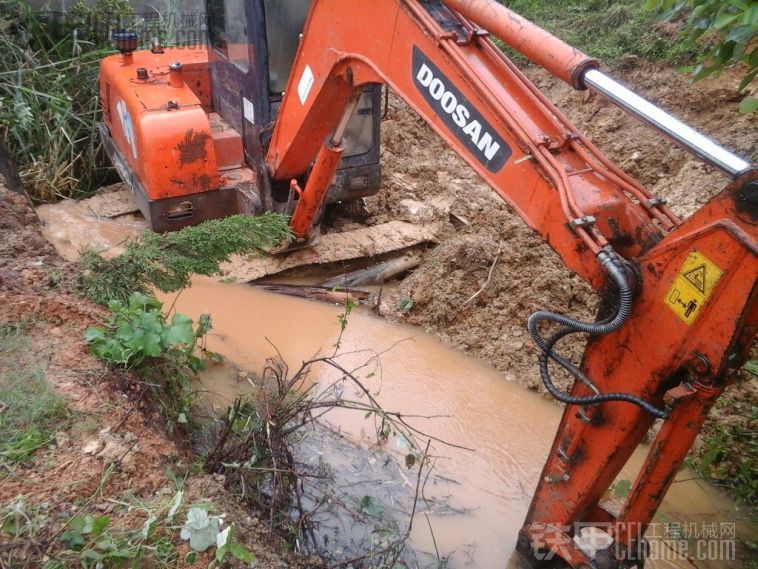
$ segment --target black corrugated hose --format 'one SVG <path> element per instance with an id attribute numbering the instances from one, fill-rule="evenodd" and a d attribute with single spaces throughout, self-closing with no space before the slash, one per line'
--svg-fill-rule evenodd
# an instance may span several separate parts
<path id="1" fill-rule="evenodd" d="M 592 323 L 585 323 L 561 314 L 549 311 L 539 311 L 531 314 L 527 322 L 527 328 L 534 341 L 540 349 L 539 364 L 540 374 L 545 387 L 552 396 L 564 403 L 574 405 L 590 405 L 613 401 L 621 401 L 635 404 L 656 417 L 663 419 L 668 418 L 668 412 L 658 408 L 637 396 L 626 393 L 600 393 L 590 378 L 563 356 L 553 351 L 555 344 L 565 336 L 580 332 L 592 335 L 602 335 L 616 330 L 622 326 L 629 316 L 632 306 L 632 289 L 627 280 L 622 263 L 613 252 L 603 251 L 598 254 L 598 259 L 617 287 L 619 296 L 619 302 L 616 314 L 603 320 Z M 548 363 L 552 359 L 579 380 L 593 389 L 595 395 L 578 397 L 572 396 L 558 389 L 554 384 L 550 376 Z M 546 340 L 539 334 L 538 324 L 543 321 L 554 322 L 565 326 Z"/>

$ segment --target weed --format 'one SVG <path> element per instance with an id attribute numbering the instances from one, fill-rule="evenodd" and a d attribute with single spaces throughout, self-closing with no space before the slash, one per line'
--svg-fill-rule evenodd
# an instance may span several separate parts
<path id="1" fill-rule="evenodd" d="M 246 562 L 253 562 L 255 558 L 244 545 L 236 541 L 234 534 L 234 526 L 230 525 L 225 529 L 221 530 L 222 518 L 209 515 L 205 509 L 197 507 L 189 508 L 186 521 L 181 530 L 180 537 L 189 542 L 191 548 L 197 552 L 203 552 L 215 545 L 216 549 L 215 560 L 221 563 L 229 553 L 237 559 Z"/>
<path id="2" fill-rule="evenodd" d="M 146 521 L 136 529 L 118 528 L 111 516 L 83 514 L 69 518 L 62 523 L 42 507 L 27 504 L 20 498 L 8 505 L 0 508 L 0 537 L 4 538 L 4 547 L 0 552 L 0 566 L 18 567 L 34 547 L 37 556 L 49 558 L 43 569 L 60 569 L 77 566 L 87 569 L 106 567 L 137 567 L 172 568 L 181 565 L 175 542 L 177 537 L 189 540 L 193 551 L 204 551 L 215 546 L 215 560 L 220 563 L 229 555 L 246 562 L 256 560 L 247 548 L 235 539 L 233 524 L 221 529 L 222 517 L 210 515 L 204 508 L 190 507 L 179 537 L 174 520 L 183 504 L 183 492 L 179 489 L 168 504 L 124 504 L 129 510 L 141 513 Z"/>
<path id="3" fill-rule="evenodd" d="M 127 304 L 117 300 L 108 303 L 111 316 L 106 327 L 89 327 L 84 338 L 90 344 L 93 354 L 105 362 L 127 369 L 139 366 L 148 358 L 158 358 L 173 350 L 178 350 L 186 359 L 188 367 L 196 371 L 202 368 L 202 361 L 192 354 L 198 338 L 203 337 L 210 327 L 209 317 L 202 318 L 195 331 L 191 318 L 175 312 L 169 324 L 162 312 L 162 303 L 155 298 L 139 293 L 132 293 Z"/>
<path id="4" fill-rule="evenodd" d="M 187 424 L 189 408 L 194 398 L 192 383 L 197 373 L 205 368 L 205 358 L 221 359 L 219 355 L 206 351 L 204 343 L 205 336 L 212 326 L 209 315 L 201 315 L 196 326 L 189 317 L 175 312 L 169 321 L 162 311 L 163 304 L 155 298 L 139 293 L 133 293 L 126 303 L 118 300 L 112 301 L 108 305 L 111 315 L 105 327 L 90 327 L 84 336 L 93 354 L 110 365 L 124 369 L 135 369 L 145 382 L 146 389 L 151 390 L 154 399 L 163 407 L 165 415 L 170 419 L 170 423 Z"/>
<path id="5" fill-rule="evenodd" d="M 336 354 L 341 346 L 342 339 L 347 327 L 349 320 L 349 316 L 357 305 L 354 299 L 346 292 L 344 311 L 337 316 L 337 319 L 340 326 L 340 332 L 334 346 Z M 338 286 L 332 288 L 333 292 L 337 290 Z"/>
<path id="6" fill-rule="evenodd" d="M 59 24 L 41 17 L 25 0 L 0 0 L 0 97 L 0 136 L 18 166 L 21 178 L 33 199 L 43 201 L 86 195 L 114 176 L 103 151 L 96 126 L 100 116 L 98 92 L 99 60 L 111 50 L 103 42 L 109 38 L 90 34 L 80 24 L 84 21 L 95 21 L 105 10 L 115 14 L 129 5 L 123 0 L 99 0 L 90 8 L 77 2 L 78 18 L 68 23 Z"/>
<path id="7" fill-rule="evenodd" d="M 703 39 L 707 50 L 691 70 L 695 81 L 720 72 L 725 69 L 741 64 L 747 70 L 737 90 L 745 90 L 758 75 L 758 44 L 755 40 L 758 35 L 758 9 L 754 2 L 718 0 L 646 0 L 645 5 L 650 9 L 657 9 L 663 11 L 667 20 L 681 19 L 680 33 L 685 37 L 683 45 L 690 46 Z M 758 110 L 758 97 L 746 96 L 740 106 L 740 112 L 747 114 Z"/>
<path id="8" fill-rule="evenodd" d="M 754 427 L 737 424 L 732 425 L 716 424 L 714 433 L 703 437 L 705 449 L 699 458 L 688 458 L 688 466 L 693 467 L 701 476 L 718 484 L 729 488 L 731 493 L 741 502 L 754 509 L 758 507 L 758 451 L 758 440 L 755 435 Z M 753 407 L 750 419 L 752 425 L 758 424 L 758 407 Z M 739 456 L 735 456 L 735 449 L 740 449 Z"/>
<path id="9" fill-rule="evenodd" d="M 27 461 L 36 450 L 53 442 L 55 432 L 66 427 L 69 417 L 69 413 L 63 401 L 55 392 L 47 380 L 44 366 L 30 355 L 31 351 L 30 341 L 21 325 L 7 325 L 0 328 L 0 467 L 9 468 L 14 464 Z"/>
<path id="10" fill-rule="evenodd" d="M 402 297 L 398 302 L 397 307 L 401 312 L 406 313 L 412 309 L 414 305 L 414 300 L 410 297 Z"/>
<path id="11" fill-rule="evenodd" d="M 271 212 L 261 216 L 238 215 L 210 221 L 174 232 L 162 234 L 146 231 L 128 244 L 121 255 L 106 259 L 90 249 L 82 257 L 84 295 L 94 302 L 105 304 L 112 300 L 126 301 L 134 291 L 146 294 L 154 287 L 163 292 L 172 292 L 188 287 L 192 274 L 215 275 L 220 272 L 220 264 L 227 261 L 234 254 L 253 254 L 289 238 L 291 234 L 286 217 Z"/>

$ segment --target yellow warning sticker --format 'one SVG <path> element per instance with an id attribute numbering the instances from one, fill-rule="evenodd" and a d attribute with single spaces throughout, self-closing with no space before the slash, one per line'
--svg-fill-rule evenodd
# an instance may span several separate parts
<path id="1" fill-rule="evenodd" d="M 666 296 L 665 302 L 679 318 L 689 325 L 693 323 L 699 312 L 710 296 L 723 272 L 712 262 L 698 251 L 694 251 L 689 254 Z"/>

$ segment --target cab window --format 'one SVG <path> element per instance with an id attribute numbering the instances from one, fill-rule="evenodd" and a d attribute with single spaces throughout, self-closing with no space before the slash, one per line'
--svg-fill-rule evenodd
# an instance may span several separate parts
<path id="1" fill-rule="evenodd" d="M 245 5 L 243 0 L 210 0 L 208 4 L 209 22 L 209 38 L 213 47 L 241 70 L 246 72 L 250 69 L 247 32 L 246 28 Z"/>
<path id="2" fill-rule="evenodd" d="M 264 0 L 266 23 L 266 34 L 268 47 L 269 81 L 269 89 L 272 94 L 280 95 L 285 89 L 298 48 L 300 34 L 302 33 L 310 5 L 310 0 Z"/>

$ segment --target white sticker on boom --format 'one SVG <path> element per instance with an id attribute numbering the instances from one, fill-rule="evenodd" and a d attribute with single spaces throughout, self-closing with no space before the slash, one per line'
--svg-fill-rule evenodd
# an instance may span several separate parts
<path id="1" fill-rule="evenodd" d="M 314 80 L 314 76 L 312 71 L 309 65 L 306 66 L 299 81 L 297 89 L 299 98 L 302 104 L 304 105 L 310 91 L 312 87 Z"/>
<path id="2" fill-rule="evenodd" d="M 244 118 L 252 124 L 254 124 L 255 116 L 255 112 L 254 105 L 251 101 L 244 97 L 243 98 L 243 112 Z"/>

